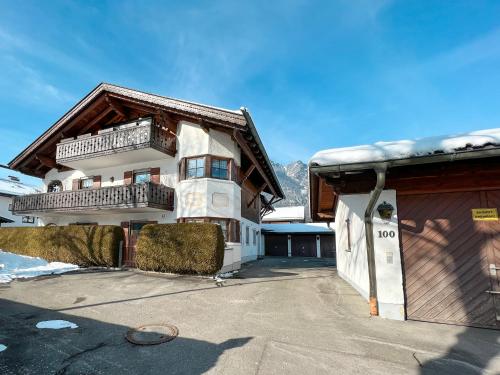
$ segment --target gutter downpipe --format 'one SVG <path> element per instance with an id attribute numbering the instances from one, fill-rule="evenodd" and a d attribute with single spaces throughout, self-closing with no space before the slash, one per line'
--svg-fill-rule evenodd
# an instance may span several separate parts
<path id="1" fill-rule="evenodd" d="M 379 315 L 378 307 L 377 290 L 376 268 L 375 259 L 374 239 L 373 230 L 373 216 L 375 205 L 378 200 L 385 185 L 387 165 L 386 164 L 382 164 L 374 168 L 377 178 L 375 188 L 370 192 L 369 201 L 365 211 L 364 219 L 365 225 L 365 230 L 367 253 L 369 280 L 369 293 L 370 315 L 375 316 Z"/>

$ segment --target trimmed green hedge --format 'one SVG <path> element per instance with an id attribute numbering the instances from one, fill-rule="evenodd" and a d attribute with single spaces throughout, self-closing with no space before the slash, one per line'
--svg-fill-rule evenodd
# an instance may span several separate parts
<path id="1" fill-rule="evenodd" d="M 118 265 L 119 244 L 123 239 L 123 230 L 118 226 L 89 226 L 71 225 L 69 226 L 31 227 L 22 227 L 0 228 L 0 249 L 14 253 L 36 257 L 40 257 L 48 261 L 57 261 L 75 264 L 82 266 L 114 266 Z"/>
<path id="2" fill-rule="evenodd" d="M 141 230 L 137 244 L 136 264 L 139 269 L 165 272 L 194 274 L 214 274 L 222 268 L 224 253 L 224 239 L 222 231 L 219 225 L 207 223 L 180 223 L 176 224 L 147 224 Z"/>

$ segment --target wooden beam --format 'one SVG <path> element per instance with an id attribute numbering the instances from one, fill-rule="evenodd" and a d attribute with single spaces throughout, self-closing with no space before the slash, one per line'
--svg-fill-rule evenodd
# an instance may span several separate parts
<path id="1" fill-rule="evenodd" d="M 267 187 L 267 183 L 264 183 L 257 191 L 256 193 L 250 202 L 248 203 L 247 208 L 251 206 L 257 197 L 259 197 L 262 191 Z"/>
<path id="2" fill-rule="evenodd" d="M 58 165 L 55 160 L 51 158 L 48 156 L 41 154 L 36 154 L 35 156 L 38 161 L 42 164 L 47 167 L 54 168 L 58 168 Z"/>
<path id="3" fill-rule="evenodd" d="M 244 139 L 242 132 L 236 129 L 233 132 L 233 136 L 240 147 L 244 152 L 253 164 L 254 164 L 269 188 L 271 189 L 272 193 L 276 196 L 278 195 L 274 187 L 271 183 L 261 164 L 260 164 L 252 151 Z"/>
<path id="4" fill-rule="evenodd" d="M 166 129 L 170 134 L 175 135 L 176 135 L 177 127 L 177 122 L 170 114 L 165 111 L 161 109 L 157 109 L 157 113 L 160 120 L 160 125 Z"/>
<path id="5" fill-rule="evenodd" d="M 209 128 L 208 124 L 203 120 L 205 119 L 200 118 L 199 120 L 199 124 L 201 128 L 202 128 L 205 133 L 209 133 Z"/>
<path id="6" fill-rule="evenodd" d="M 113 111 L 112 108 L 109 107 L 107 108 L 95 117 L 87 124 L 80 130 L 79 134 L 83 134 L 89 130 L 94 126 L 96 125 L 105 117 L 111 112 Z"/>
<path id="7" fill-rule="evenodd" d="M 251 165 L 245 173 L 243 177 L 242 176 L 241 184 L 243 184 L 250 176 L 255 169 L 256 168 L 255 164 L 251 164 Z"/>
<path id="8" fill-rule="evenodd" d="M 119 114 L 125 119 L 127 118 L 127 110 L 120 104 L 116 101 L 111 98 L 107 95 L 106 94 L 105 99 L 108 104 L 115 112 Z"/>

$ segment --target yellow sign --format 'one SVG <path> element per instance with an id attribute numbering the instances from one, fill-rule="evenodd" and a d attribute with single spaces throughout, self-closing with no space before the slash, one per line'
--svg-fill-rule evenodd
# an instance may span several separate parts
<path id="1" fill-rule="evenodd" d="M 472 209 L 472 217 L 474 221 L 499 221 L 497 208 L 479 208 L 477 209 Z"/>

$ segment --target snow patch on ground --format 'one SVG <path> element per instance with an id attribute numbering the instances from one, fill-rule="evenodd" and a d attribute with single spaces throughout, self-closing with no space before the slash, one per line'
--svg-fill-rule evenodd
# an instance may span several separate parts
<path id="1" fill-rule="evenodd" d="M 455 135 L 429 137 L 412 140 L 404 140 L 388 142 L 378 142 L 372 145 L 363 145 L 352 147 L 330 149 L 317 152 L 310 160 L 310 165 L 326 166 L 370 162 L 379 162 L 383 161 L 430 155 L 437 153 L 451 153 L 472 148 L 481 148 L 490 145 L 496 146 L 500 145 L 500 128 L 496 128 Z"/>
<path id="2" fill-rule="evenodd" d="M 2 344 L 0 344 L 0 352 L 1 352 L 7 349 L 7 346 Z"/>
<path id="3" fill-rule="evenodd" d="M 68 321 L 62 320 L 50 320 L 48 321 L 42 321 L 36 324 L 36 327 L 40 329 L 58 329 L 69 328 L 73 329 L 78 328 L 78 325 L 74 323 Z"/>
<path id="4" fill-rule="evenodd" d="M 29 278 L 42 275 L 55 274 L 59 274 L 78 269 L 77 265 L 59 262 L 48 262 L 42 258 L 20 255 L 0 250 L 0 283 L 8 283 L 14 279 L 19 278 Z"/>

